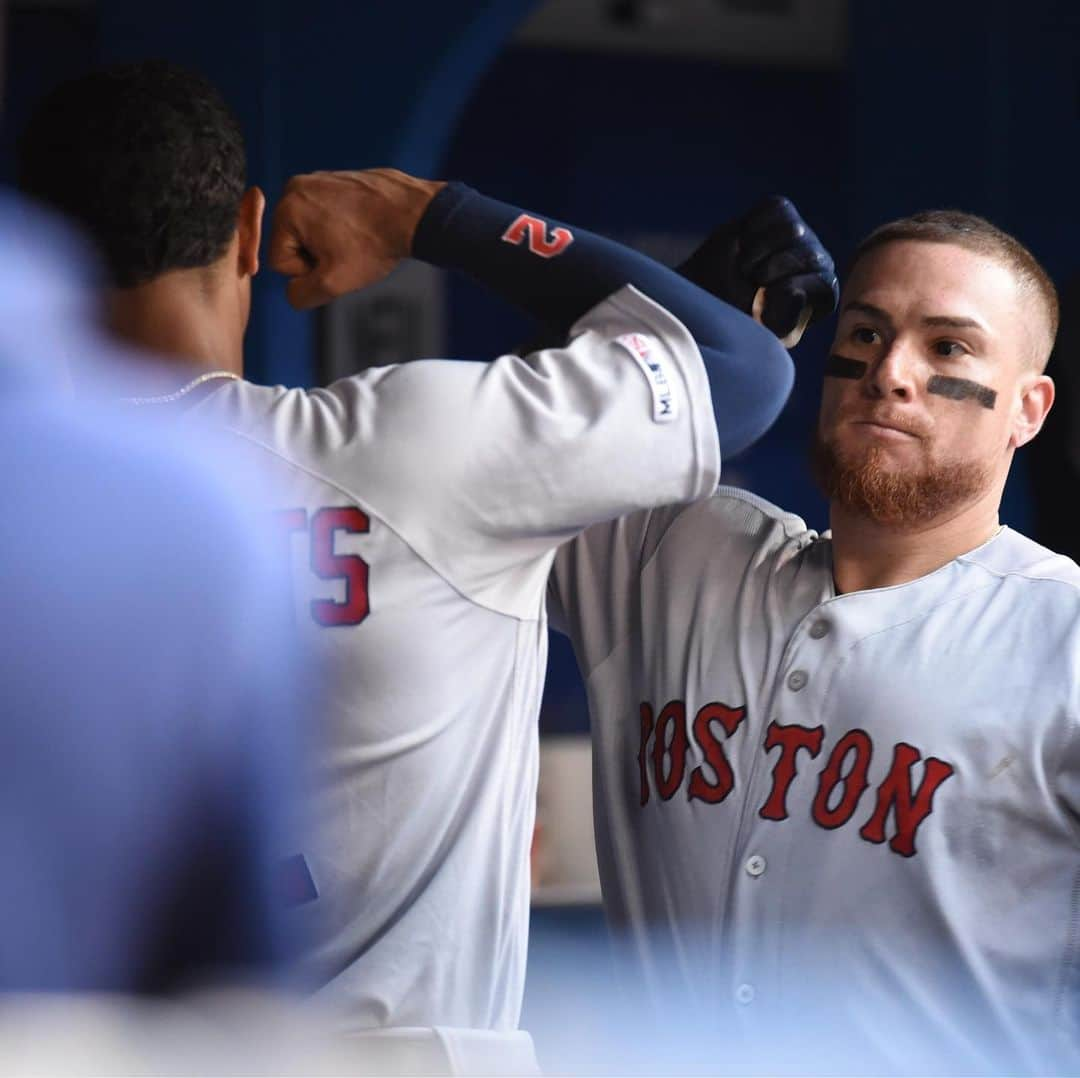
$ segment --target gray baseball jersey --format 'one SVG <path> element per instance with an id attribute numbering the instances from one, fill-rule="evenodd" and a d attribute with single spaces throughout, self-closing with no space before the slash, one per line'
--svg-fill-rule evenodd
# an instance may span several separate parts
<path id="1" fill-rule="evenodd" d="M 571 634 L 587 683 L 593 731 L 598 853 L 606 908 L 630 940 L 634 960 L 660 990 L 705 1007 L 717 1025 L 746 1035 L 747 1061 L 766 1066 L 810 1045 L 833 1054 L 800 1057 L 803 1065 L 893 1067 L 907 1074 L 946 1066 L 1017 1069 L 1080 1065 L 1080 569 L 1010 529 L 931 574 L 901 586 L 836 595 L 829 538 L 745 491 L 722 488 L 696 505 L 641 512 L 589 529 L 559 552 L 551 581 L 552 619 Z"/>
<path id="2" fill-rule="evenodd" d="M 556 547 L 589 523 L 652 505 L 708 495 L 718 479 L 719 451 L 706 374 L 693 338 L 668 312 L 628 286 L 581 318 L 567 347 L 480 363 L 436 360 L 375 369 L 312 392 L 234 383 L 219 389 L 188 414 L 227 427 L 287 495 L 271 508 L 283 550 L 294 566 L 296 615 L 328 665 L 333 688 L 322 730 L 318 843 L 304 852 L 311 879 L 309 901 L 296 910 L 316 925 L 315 972 L 346 1030 L 388 1026 L 443 1026 L 509 1030 L 517 1025 L 523 989 L 529 898 L 528 856 L 534 815 L 538 744 L 536 728 L 546 656 L 545 586 Z"/>

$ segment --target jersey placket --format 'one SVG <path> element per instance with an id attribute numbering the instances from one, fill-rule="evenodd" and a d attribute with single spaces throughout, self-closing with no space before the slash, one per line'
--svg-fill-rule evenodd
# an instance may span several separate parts
<path id="1" fill-rule="evenodd" d="M 787 644 L 772 683 L 766 718 L 759 731 L 747 787 L 747 800 L 735 846 L 736 854 L 732 898 L 733 951 L 731 997 L 741 1023 L 749 1030 L 773 1028 L 777 1010 L 783 1006 L 783 977 L 791 972 L 783 964 L 785 917 L 789 914 L 790 888 L 773 885 L 773 879 L 790 879 L 789 852 L 793 844 L 804 840 L 808 820 L 791 819 L 807 809 L 803 799 L 790 796 L 800 774 L 811 762 L 805 749 L 795 751 L 793 772 L 779 765 L 786 755 L 776 747 L 774 728 L 795 726 L 810 730 L 821 725 L 830 672 L 835 670 L 839 646 L 836 617 L 830 607 L 839 600 L 832 597 L 812 609 L 799 621 Z"/>

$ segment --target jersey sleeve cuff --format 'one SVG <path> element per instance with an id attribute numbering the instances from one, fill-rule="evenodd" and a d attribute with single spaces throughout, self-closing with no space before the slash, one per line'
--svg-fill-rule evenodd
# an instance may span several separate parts
<path id="1" fill-rule="evenodd" d="M 463 214 L 466 204 L 478 194 L 467 185 L 457 181 L 451 181 L 441 188 L 429 204 L 416 229 L 412 245 L 412 257 L 434 265 L 446 265 L 445 253 L 455 232 L 460 230 L 463 224 L 468 228 L 468 223 Z"/>

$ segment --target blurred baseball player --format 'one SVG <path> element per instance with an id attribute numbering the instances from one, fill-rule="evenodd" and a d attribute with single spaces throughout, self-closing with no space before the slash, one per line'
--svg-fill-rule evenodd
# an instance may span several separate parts
<path id="1" fill-rule="evenodd" d="M 270 262 L 291 277 L 289 299 L 306 308 L 379 279 L 407 254 L 467 271 L 571 340 L 565 347 L 483 364 L 435 360 L 374 370 L 313 392 L 259 387 L 240 380 L 250 278 L 257 268 L 262 196 L 245 189 L 240 133 L 213 89 L 172 66 L 145 65 L 77 80 L 45 101 L 21 144 L 25 187 L 82 222 L 101 244 L 113 274 L 112 323 L 127 338 L 204 363 L 205 373 L 183 384 L 135 387 L 130 403 L 232 431 L 238 457 L 255 457 L 289 495 L 272 508 L 283 554 L 294 561 L 296 614 L 339 675 L 325 724 L 321 843 L 295 864 L 296 911 L 317 923 L 313 965 L 346 1030 L 436 1026 L 457 1070 L 490 1066 L 491 1032 L 502 1035 L 498 1067 L 511 1072 L 527 1066 L 528 1043 L 515 1039 L 523 982 L 529 897 L 527 858 L 534 811 L 537 758 L 536 722 L 546 651 L 545 585 L 556 546 L 590 523 L 643 508 L 709 495 L 717 482 L 720 454 L 745 446 L 771 423 L 791 387 L 791 361 L 772 334 L 682 278 L 606 240 L 483 197 L 460 185 L 431 183 L 385 169 L 294 178 L 275 213 Z M 805 304 L 822 313 L 834 305 L 832 264 L 819 245 L 767 295 L 763 318 L 782 336 Z M 776 210 L 784 230 L 806 229 L 787 203 Z"/>
<path id="2" fill-rule="evenodd" d="M 1055 396 L 1044 370 L 1059 319 L 1055 287 L 1022 244 L 977 216 L 932 211 L 885 225 L 861 243 L 843 292 L 813 450 L 813 471 L 829 500 L 831 530 L 822 534 L 750 493 L 726 487 L 695 505 L 646 510 L 588 530 L 560 552 L 552 576 L 553 617 L 570 632 L 588 684 L 596 758 L 598 846 L 605 903 L 613 922 L 628 934 L 639 971 L 724 1032 L 722 1064 L 771 1070 L 927 1073 L 1069 1070 L 1080 1065 L 1080 579 L 1076 565 L 999 523 L 998 506 L 1015 451 L 1036 436 Z"/>
<path id="3" fill-rule="evenodd" d="M 0 734 L 0 843 L 4 851 L 0 885 L 0 1011 L 16 993 L 98 992 L 124 996 L 173 993 L 191 986 L 281 973 L 286 955 L 273 869 L 283 847 L 293 843 L 301 758 L 291 732 L 298 702 L 310 698 L 312 681 L 279 604 L 285 576 L 267 539 L 249 532 L 241 475 L 219 477 L 204 452 L 117 408 L 72 407 L 63 373 L 64 359 L 118 354 L 96 324 L 88 253 L 60 225 L 0 188 L 0 445 L 14 465 L 0 480 L 6 525 L 0 541 L 0 585 L 6 614 L 0 671 L 4 718 Z"/>

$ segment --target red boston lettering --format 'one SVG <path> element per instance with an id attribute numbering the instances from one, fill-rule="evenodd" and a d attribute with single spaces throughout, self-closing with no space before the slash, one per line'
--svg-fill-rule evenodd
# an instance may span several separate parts
<path id="1" fill-rule="evenodd" d="M 710 803 L 718 803 L 728 796 L 734 785 L 734 776 L 723 747 L 712 733 L 712 723 L 719 722 L 728 738 L 734 734 L 746 715 L 746 707 L 734 708 L 715 702 L 704 705 L 698 712 L 694 721 L 694 737 L 704 754 L 707 763 L 716 775 L 716 781 L 712 784 L 706 779 L 703 767 L 699 765 L 691 773 L 688 794 L 688 800 L 698 799 Z"/>
<path id="2" fill-rule="evenodd" d="M 857 729 L 848 732 L 834 747 L 827 764 L 820 776 L 817 791 L 812 810 L 813 820 L 826 829 L 838 828 L 849 820 L 868 784 L 867 775 L 872 755 L 872 741 L 865 731 Z M 843 783 L 843 792 L 839 802 L 833 809 L 829 807 L 832 793 L 839 783 Z M 847 773 L 843 774 L 842 769 L 848 754 L 854 754 L 854 761 Z"/>
<path id="3" fill-rule="evenodd" d="M 789 816 L 786 801 L 788 790 L 797 772 L 797 754 L 800 749 L 808 751 L 815 758 L 821 750 L 824 734 L 823 727 L 808 728 L 800 725 L 781 725 L 774 721 L 768 727 L 764 746 L 767 753 L 779 745 L 781 753 L 773 771 L 773 784 L 771 793 L 758 813 L 763 819 L 784 820 Z"/>
<path id="4" fill-rule="evenodd" d="M 653 750 L 654 776 L 657 791 L 662 800 L 669 801 L 681 784 L 684 776 L 687 744 L 686 711 L 685 702 L 676 700 L 666 704 L 656 720 Z M 669 764 L 665 775 L 664 758 L 669 757 Z M 668 726 L 672 729 L 670 743 L 667 736 Z"/>
<path id="5" fill-rule="evenodd" d="M 886 777 L 878 788 L 876 805 L 873 815 L 860 831 L 860 835 L 869 842 L 880 843 L 885 842 L 885 824 L 889 811 L 893 812 L 897 830 L 889 844 L 891 850 L 903 856 L 910 857 L 916 853 L 915 834 L 921 824 L 932 811 L 933 797 L 940 785 L 954 773 L 954 768 L 942 760 L 932 757 L 926 758 L 923 778 L 913 798 L 911 767 L 922 758 L 915 746 L 901 742 L 895 746 L 892 764 Z"/>

